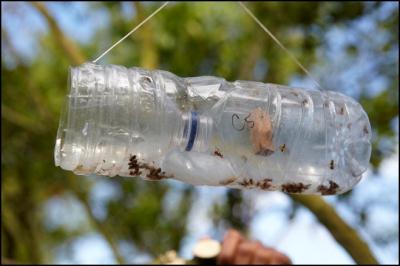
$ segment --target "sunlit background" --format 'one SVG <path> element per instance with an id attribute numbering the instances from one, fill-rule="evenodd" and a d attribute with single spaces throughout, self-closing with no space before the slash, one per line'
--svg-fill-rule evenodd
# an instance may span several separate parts
<path id="1" fill-rule="evenodd" d="M 1 110 L 2 168 L 1 257 L 18 262 L 89 263 L 146 263 L 168 250 L 175 249 L 184 259 L 190 259 L 193 246 L 200 237 L 207 235 L 221 241 L 226 229 L 233 227 L 268 246 L 272 246 L 288 255 L 294 263 L 354 263 L 353 259 L 308 209 L 297 203 L 285 193 L 229 190 L 222 187 L 195 187 L 175 181 L 148 182 L 135 178 L 77 176 L 54 166 L 53 151 L 62 101 L 67 91 L 68 66 L 92 60 L 136 25 L 159 6 L 162 2 L 92 2 L 48 2 L 38 6 L 24 2 L 2 2 L 2 31 Z M 368 113 L 373 130 L 373 148 L 370 168 L 356 187 L 345 195 L 323 197 L 366 242 L 380 263 L 399 263 L 398 227 L 399 223 L 398 200 L 399 192 L 398 105 L 399 65 L 398 28 L 399 4 L 395 2 L 295 2 L 255 2 L 246 4 L 261 20 L 310 70 L 324 89 L 340 91 L 358 100 Z M 313 88 L 313 83 L 290 59 L 246 14 L 235 2 L 215 3 L 211 2 L 195 3 L 176 2 L 169 5 L 142 28 L 108 54 L 101 63 L 107 63 L 167 70 L 183 77 L 205 75 L 221 76 L 231 81 L 239 79 L 251 80 Z"/>

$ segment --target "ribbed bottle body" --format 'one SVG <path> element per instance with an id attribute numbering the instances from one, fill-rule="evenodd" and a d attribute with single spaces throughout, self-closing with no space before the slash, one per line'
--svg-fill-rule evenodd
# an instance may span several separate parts
<path id="1" fill-rule="evenodd" d="M 56 164 L 67 170 L 71 170 L 78 174 L 94 174 L 112 176 L 118 175 L 129 176 L 131 171 L 128 164 L 133 153 L 142 160 L 150 161 L 161 157 L 176 138 L 175 134 L 181 126 L 181 114 L 175 110 L 174 105 L 164 102 L 167 98 L 160 86 L 160 79 L 156 73 L 134 68 L 128 69 L 122 66 L 85 64 L 81 66 L 70 70 L 70 92 L 67 96 L 67 106 L 66 111 L 61 119 L 56 144 L 55 156 Z"/>

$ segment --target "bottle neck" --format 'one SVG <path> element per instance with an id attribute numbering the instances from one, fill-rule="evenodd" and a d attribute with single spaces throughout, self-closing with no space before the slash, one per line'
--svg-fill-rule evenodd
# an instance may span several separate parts
<path id="1" fill-rule="evenodd" d="M 202 152 L 207 151 L 209 145 L 209 141 L 212 131 L 212 118 L 200 114 L 195 111 L 191 111 L 183 114 L 182 119 L 181 127 L 177 131 L 175 145 L 179 146 L 180 150 L 185 151 L 191 151 Z"/>

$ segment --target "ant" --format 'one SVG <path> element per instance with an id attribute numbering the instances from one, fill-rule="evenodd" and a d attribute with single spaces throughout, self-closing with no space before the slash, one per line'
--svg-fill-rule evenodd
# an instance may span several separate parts
<path id="1" fill-rule="evenodd" d="M 330 163 L 330 169 L 333 170 L 334 168 L 334 160 L 331 160 Z"/>
<path id="2" fill-rule="evenodd" d="M 284 144 L 280 146 L 281 153 L 282 151 L 283 153 L 286 149 L 286 144 Z"/>
<path id="3" fill-rule="evenodd" d="M 218 156 L 222 158 L 223 158 L 223 156 L 219 149 L 217 147 L 214 152 L 214 155 Z"/>

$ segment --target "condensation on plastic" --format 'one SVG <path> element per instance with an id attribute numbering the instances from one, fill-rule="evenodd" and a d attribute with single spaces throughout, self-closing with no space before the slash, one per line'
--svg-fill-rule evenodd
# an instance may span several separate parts
<path id="1" fill-rule="evenodd" d="M 55 149 L 55 165 L 82 175 L 94 174 L 109 176 L 139 176 L 148 180 L 159 180 L 165 178 L 172 178 L 195 185 L 204 185 L 267 190 L 279 190 L 290 193 L 331 195 L 346 192 L 359 182 L 369 163 L 371 152 L 371 128 L 368 118 L 361 105 L 348 96 L 333 91 L 314 91 L 249 81 L 228 82 L 222 78 L 209 76 L 181 78 L 169 72 L 157 70 L 151 71 L 135 67 L 129 69 L 122 66 L 87 63 L 70 69 L 69 85 L 70 89 L 60 122 Z M 267 117 L 271 127 L 268 152 L 256 152 L 252 133 L 255 122 L 248 118 L 256 110 Z"/>

